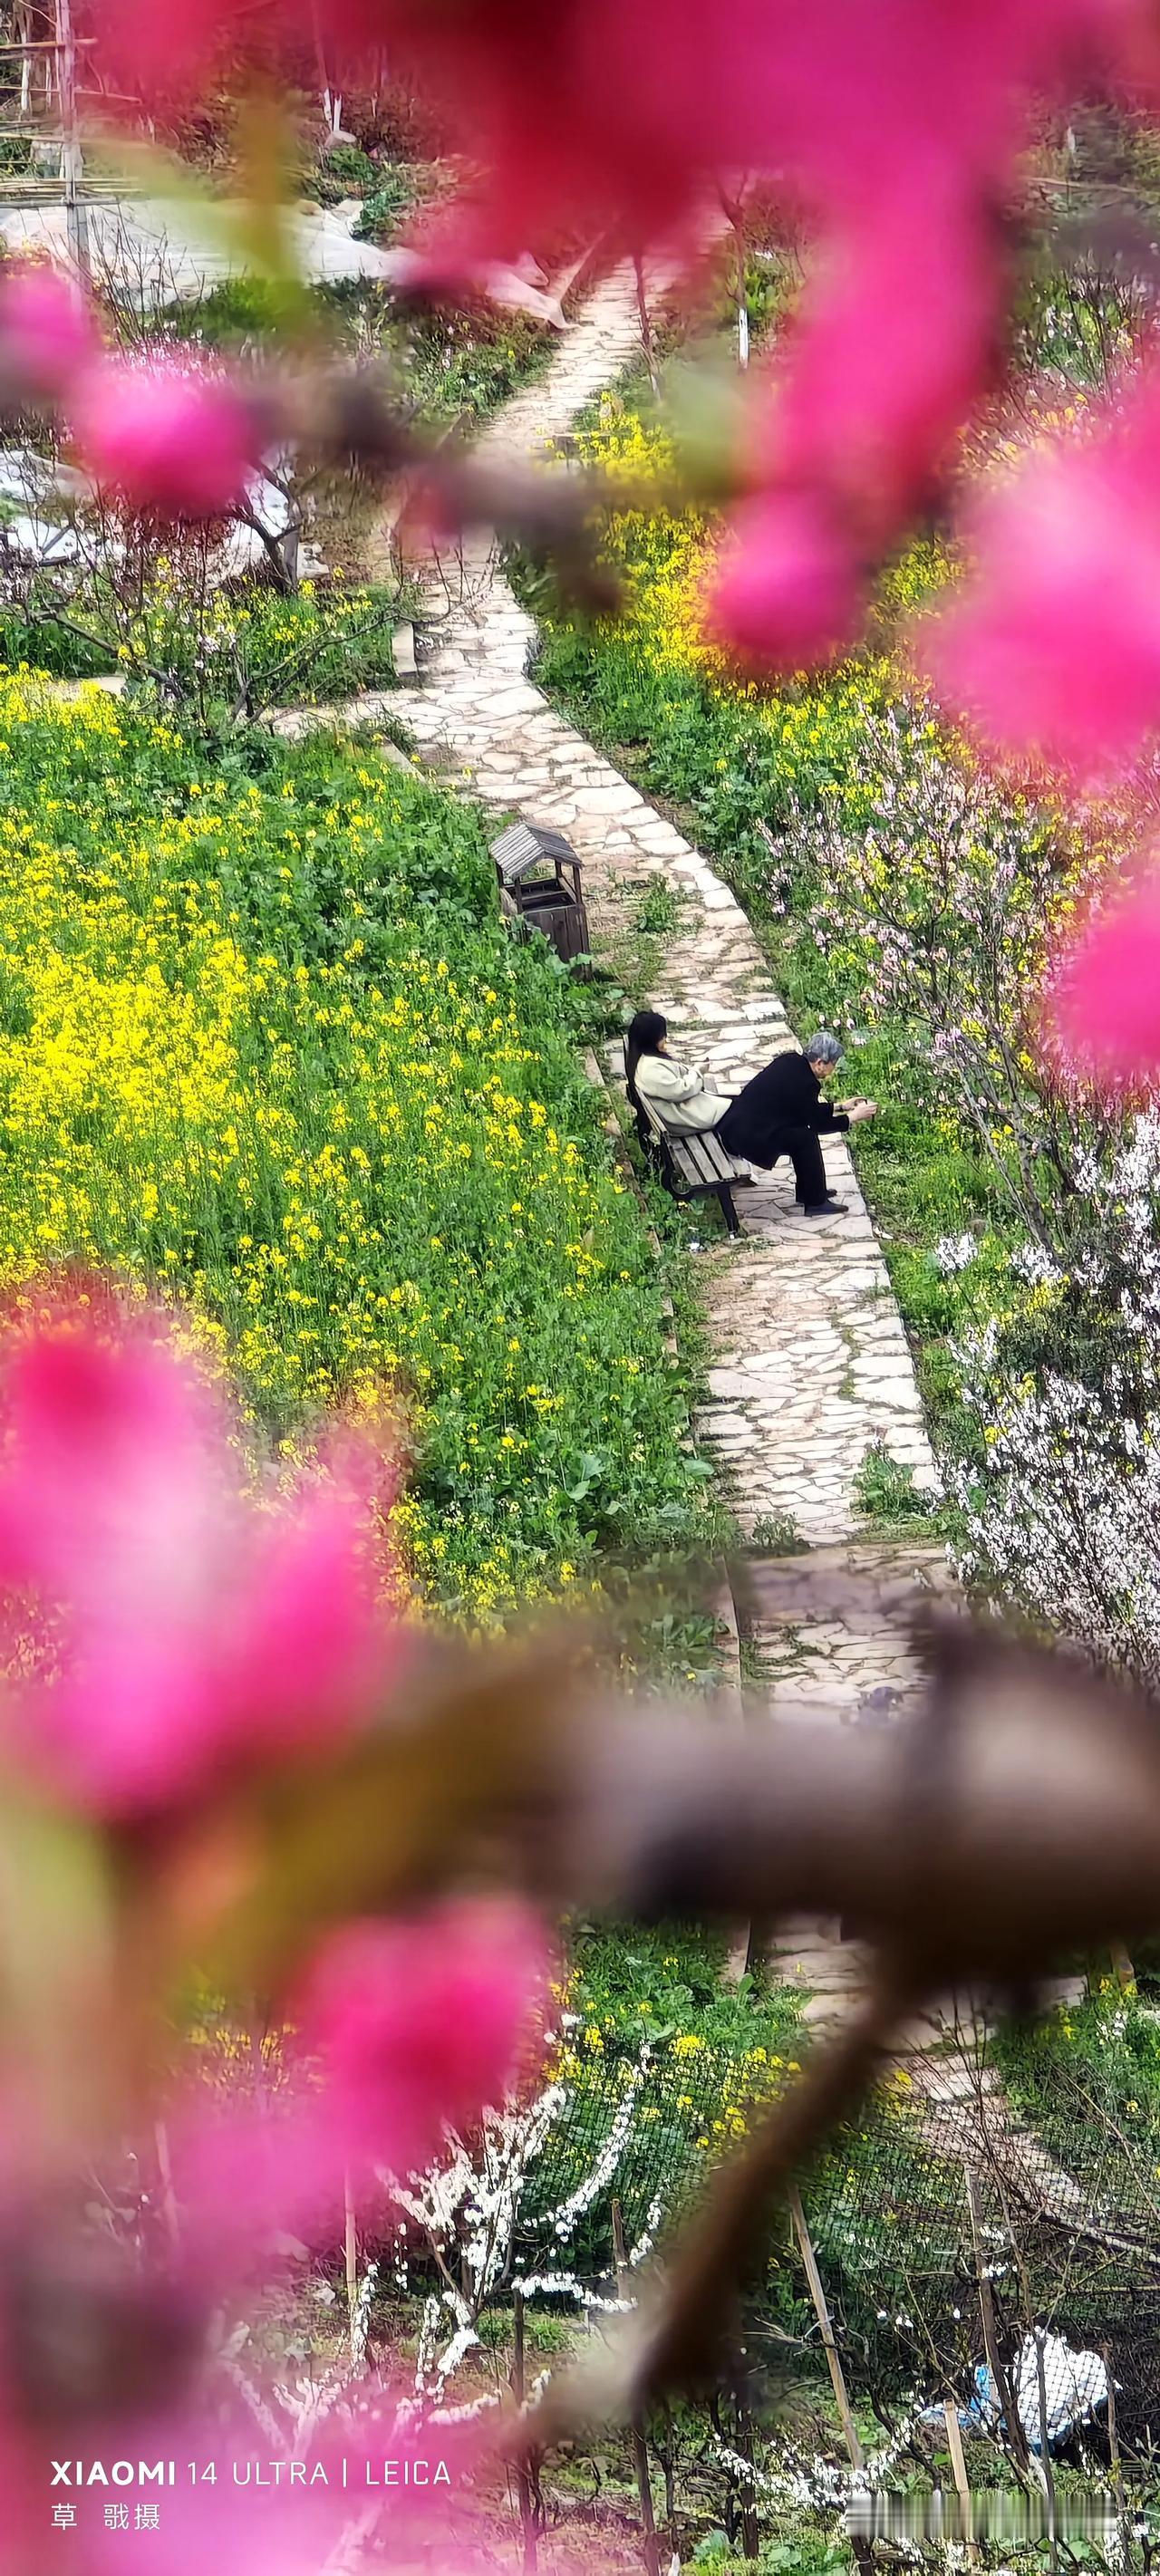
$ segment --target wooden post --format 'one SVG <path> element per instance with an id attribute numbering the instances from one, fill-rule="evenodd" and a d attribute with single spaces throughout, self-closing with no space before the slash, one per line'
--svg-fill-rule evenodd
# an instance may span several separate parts
<path id="1" fill-rule="evenodd" d="M 852 2467 L 857 2470 L 863 2466 L 863 2451 L 854 2421 L 826 2298 L 797 2186 L 791 2186 L 787 2195 L 794 2231 L 802 2258 L 826 2356 L 835 2398 Z"/>
<path id="2" fill-rule="evenodd" d="M 677 2533 L 676 2478 L 676 2448 L 677 2436 L 674 2426 L 671 2406 L 666 2399 L 662 2408 L 665 2427 L 665 2442 L 660 2454 L 665 2490 L 665 2521 L 672 2558 L 679 2562 L 681 2553 Z"/>
<path id="3" fill-rule="evenodd" d="M 1116 2419 L 1115 2388 L 1110 2347 L 1105 2343 L 1102 2347 L 1102 2357 L 1106 2368 L 1108 2391 L 1108 2413 L 1107 2418 L 1111 2477 L 1120 2525 L 1121 2566 L 1125 2576 L 1131 2565 L 1131 2537 Z"/>
<path id="4" fill-rule="evenodd" d="M 83 163 L 76 93 L 76 43 L 69 0 L 56 0 L 57 43 L 56 64 L 62 128 L 62 163 L 67 237 L 70 256 L 82 286 L 91 285 L 92 269 L 86 211 L 83 196 Z"/>
<path id="5" fill-rule="evenodd" d="M 719 185 L 718 191 L 723 210 L 734 237 L 735 296 L 739 369 L 744 371 L 749 367 L 750 337 L 746 269 L 746 241 L 744 221 L 745 182 L 743 177 L 739 182 L 737 195 L 731 200 L 724 187 Z"/>
<path id="6" fill-rule="evenodd" d="M 660 2554 L 656 2530 L 645 2434 L 640 2418 L 635 2417 L 631 2427 L 631 2441 L 639 2496 L 644 2543 L 643 2553 L 647 2576 L 660 2576 Z M 628 2264 L 621 2203 L 619 2197 L 612 2196 L 610 2207 L 618 2296 L 623 2300 L 631 2296 L 631 2276 Z"/>
<path id="7" fill-rule="evenodd" d="M 356 2220 L 349 2171 L 344 2177 L 344 2239 L 346 2287 L 348 2303 L 348 2335 L 353 2359 L 357 2359 L 356 2344 L 356 2323 L 358 2300 L 358 2258 Z"/>
<path id="8" fill-rule="evenodd" d="M 1056 2527 L 1056 2500 L 1048 2434 L 1048 2415 L 1044 2351 L 1045 2337 L 1043 2329 L 1037 2325 L 1033 2329 L 1036 2350 L 1040 2446 L 1039 2452 L 1047 2509 L 1049 2561 L 1053 2576 L 1058 2576 L 1058 2551 Z"/>
<path id="9" fill-rule="evenodd" d="M 953 2400 L 945 2399 L 944 2406 L 947 2439 L 956 2491 L 962 2511 L 962 2538 L 966 2544 L 968 2565 L 978 2564 L 978 2548 L 974 2538 L 971 2495 L 967 2473 L 957 2407 Z"/>
<path id="10" fill-rule="evenodd" d="M 1025 2474 L 1030 2474 L 1030 2458 L 1023 2426 L 1013 2399 L 1009 2380 L 1000 2356 L 992 2291 L 983 2256 L 977 2189 L 974 2175 L 969 2165 L 964 2162 L 964 2177 L 971 2227 L 985 2351 L 995 2393 L 1014 2455 Z"/>
<path id="11" fill-rule="evenodd" d="M 751 2470 L 754 2466 L 753 2419 L 749 2399 L 744 2355 L 740 2351 L 736 2357 L 736 2447 L 739 2457 Z M 757 2561 L 760 2551 L 760 2536 L 756 2504 L 756 2485 L 751 2481 L 741 2492 L 741 2556 L 748 2561 Z"/>
<path id="12" fill-rule="evenodd" d="M 517 2474 L 524 2568 L 527 2576 L 535 2576 L 538 2564 L 538 2542 L 535 2491 L 532 2470 L 526 2458 L 521 2455 Z M 526 2395 L 524 2297 L 521 2289 L 516 2287 L 513 2292 L 513 2347 L 511 2387 L 517 2406 L 522 2407 Z"/>

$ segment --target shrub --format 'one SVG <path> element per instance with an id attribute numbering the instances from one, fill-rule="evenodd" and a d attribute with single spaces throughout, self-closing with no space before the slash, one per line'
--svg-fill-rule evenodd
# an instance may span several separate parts
<path id="1" fill-rule="evenodd" d="M 439 165 L 407 160 L 391 160 L 371 165 L 371 178 L 366 191 L 364 204 L 354 228 L 355 238 L 383 244 L 392 243 L 417 208 L 430 202 L 440 191 L 442 179 Z"/>
<path id="2" fill-rule="evenodd" d="M 378 175 L 376 164 L 357 143 L 327 142 L 320 156 L 321 167 L 326 174 L 341 184 L 345 194 L 365 193 L 375 186 Z"/>
<path id="3" fill-rule="evenodd" d="M 96 569 L 76 596 L 34 581 L 23 604 L 0 611 L 0 653 L 13 665 L 27 660 L 54 676 L 84 678 L 119 668 L 129 685 L 158 696 L 184 722 L 213 737 L 273 706 L 344 699 L 362 689 L 390 687 L 394 679 L 392 637 L 404 605 L 400 593 L 382 585 L 308 580 L 287 596 L 261 576 L 214 585 L 204 547 L 196 543 L 161 559 L 143 585 L 118 582 L 111 571 Z"/>
<path id="4" fill-rule="evenodd" d="M 1012 1251 L 1030 1235 L 1065 1257 L 1091 1230 L 1091 1206 L 1076 1178 L 1094 1143 L 1093 1121 L 1045 1080 L 1026 1009 L 1046 952 L 1093 854 L 1061 814 L 985 781 L 909 690 L 885 651 L 897 620 L 947 580 L 952 568 L 937 536 L 925 536 L 891 567 L 881 584 L 872 650 L 824 675 L 766 692 L 733 681 L 697 633 L 697 583 L 712 530 L 702 514 L 646 517 L 627 494 L 606 524 L 604 544 L 629 593 L 625 619 L 580 630 L 548 609 L 537 675 L 713 855 L 764 939 L 777 983 L 797 1024 L 832 1024 L 847 1041 L 846 1087 L 879 1099 L 880 1117 L 858 1131 L 855 1149 L 944 1448 L 977 1463 L 983 1423 L 965 1402 L 960 1340 L 998 1313 L 1033 1338 L 1037 1320 L 1010 1269 Z M 665 477 L 673 462 L 673 439 L 613 399 L 581 442 L 586 461 L 630 482 Z M 946 1267 L 939 1250 L 967 1235 L 969 1258 Z"/>
<path id="5" fill-rule="evenodd" d="M 962 1570 L 1024 1605 L 1049 1632 L 1074 1638 L 1099 1662 L 1125 1670 L 1151 1690 L 1160 1682 L 1160 1606 L 1155 1577 L 1155 1533 L 1160 1510 L 1160 1266 L 1156 1250 L 1160 1203 L 1160 1112 L 1139 1117 L 1130 1139 L 1106 1171 L 1093 1159 L 1081 1173 L 1088 1241 L 1067 1272 L 1034 1244 L 1015 1255 L 1015 1290 L 1006 1307 L 965 1349 L 966 1396 L 982 1433 L 976 1459 L 959 1470 L 956 1487 L 965 1518 Z"/>

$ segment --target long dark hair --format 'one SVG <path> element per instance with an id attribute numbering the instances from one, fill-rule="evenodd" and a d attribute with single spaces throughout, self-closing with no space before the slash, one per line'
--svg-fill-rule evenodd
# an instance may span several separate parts
<path id="1" fill-rule="evenodd" d="M 667 1034 L 667 1022 L 659 1012 L 643 1009 L 635 1014 L 627 1030 L 625 1046 L 626 1087 L 629 1101 L 638 1113 L 640 1105 L 635 1083 L 637 1065 L 642 1055 L 659 1053 L 661 1044 Z"/>

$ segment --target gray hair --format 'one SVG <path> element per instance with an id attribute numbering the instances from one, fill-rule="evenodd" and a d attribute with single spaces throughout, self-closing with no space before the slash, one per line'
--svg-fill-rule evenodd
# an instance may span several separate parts
<path id="1" fill-rule="evenodd" d="M 844 1051 L 838 1039 L 831 1033 L 818 1030 L 803 1050 L 807 1060 L 810 1064 L 823 1063 L 829 1066 L 836 1065 L 841 1059 Z"/>

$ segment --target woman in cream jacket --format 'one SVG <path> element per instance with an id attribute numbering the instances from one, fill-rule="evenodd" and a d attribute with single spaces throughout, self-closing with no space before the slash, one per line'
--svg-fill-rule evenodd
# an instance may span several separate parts
<path id="1" fill-rule="evenodd" d="M 708 1088 L 697 1066 L 676 1062 L 667 1051 L 667 1023 L 660 1013 L 640 1010 L 629 1025 L 626 1041 L 626 1083 L 629 1100 L 639 1118 L 641 1099 L 646 1098 L 670 1132 L 680 1136 L 714 1129 L 730 1105 L 729 1098 Z"/>

